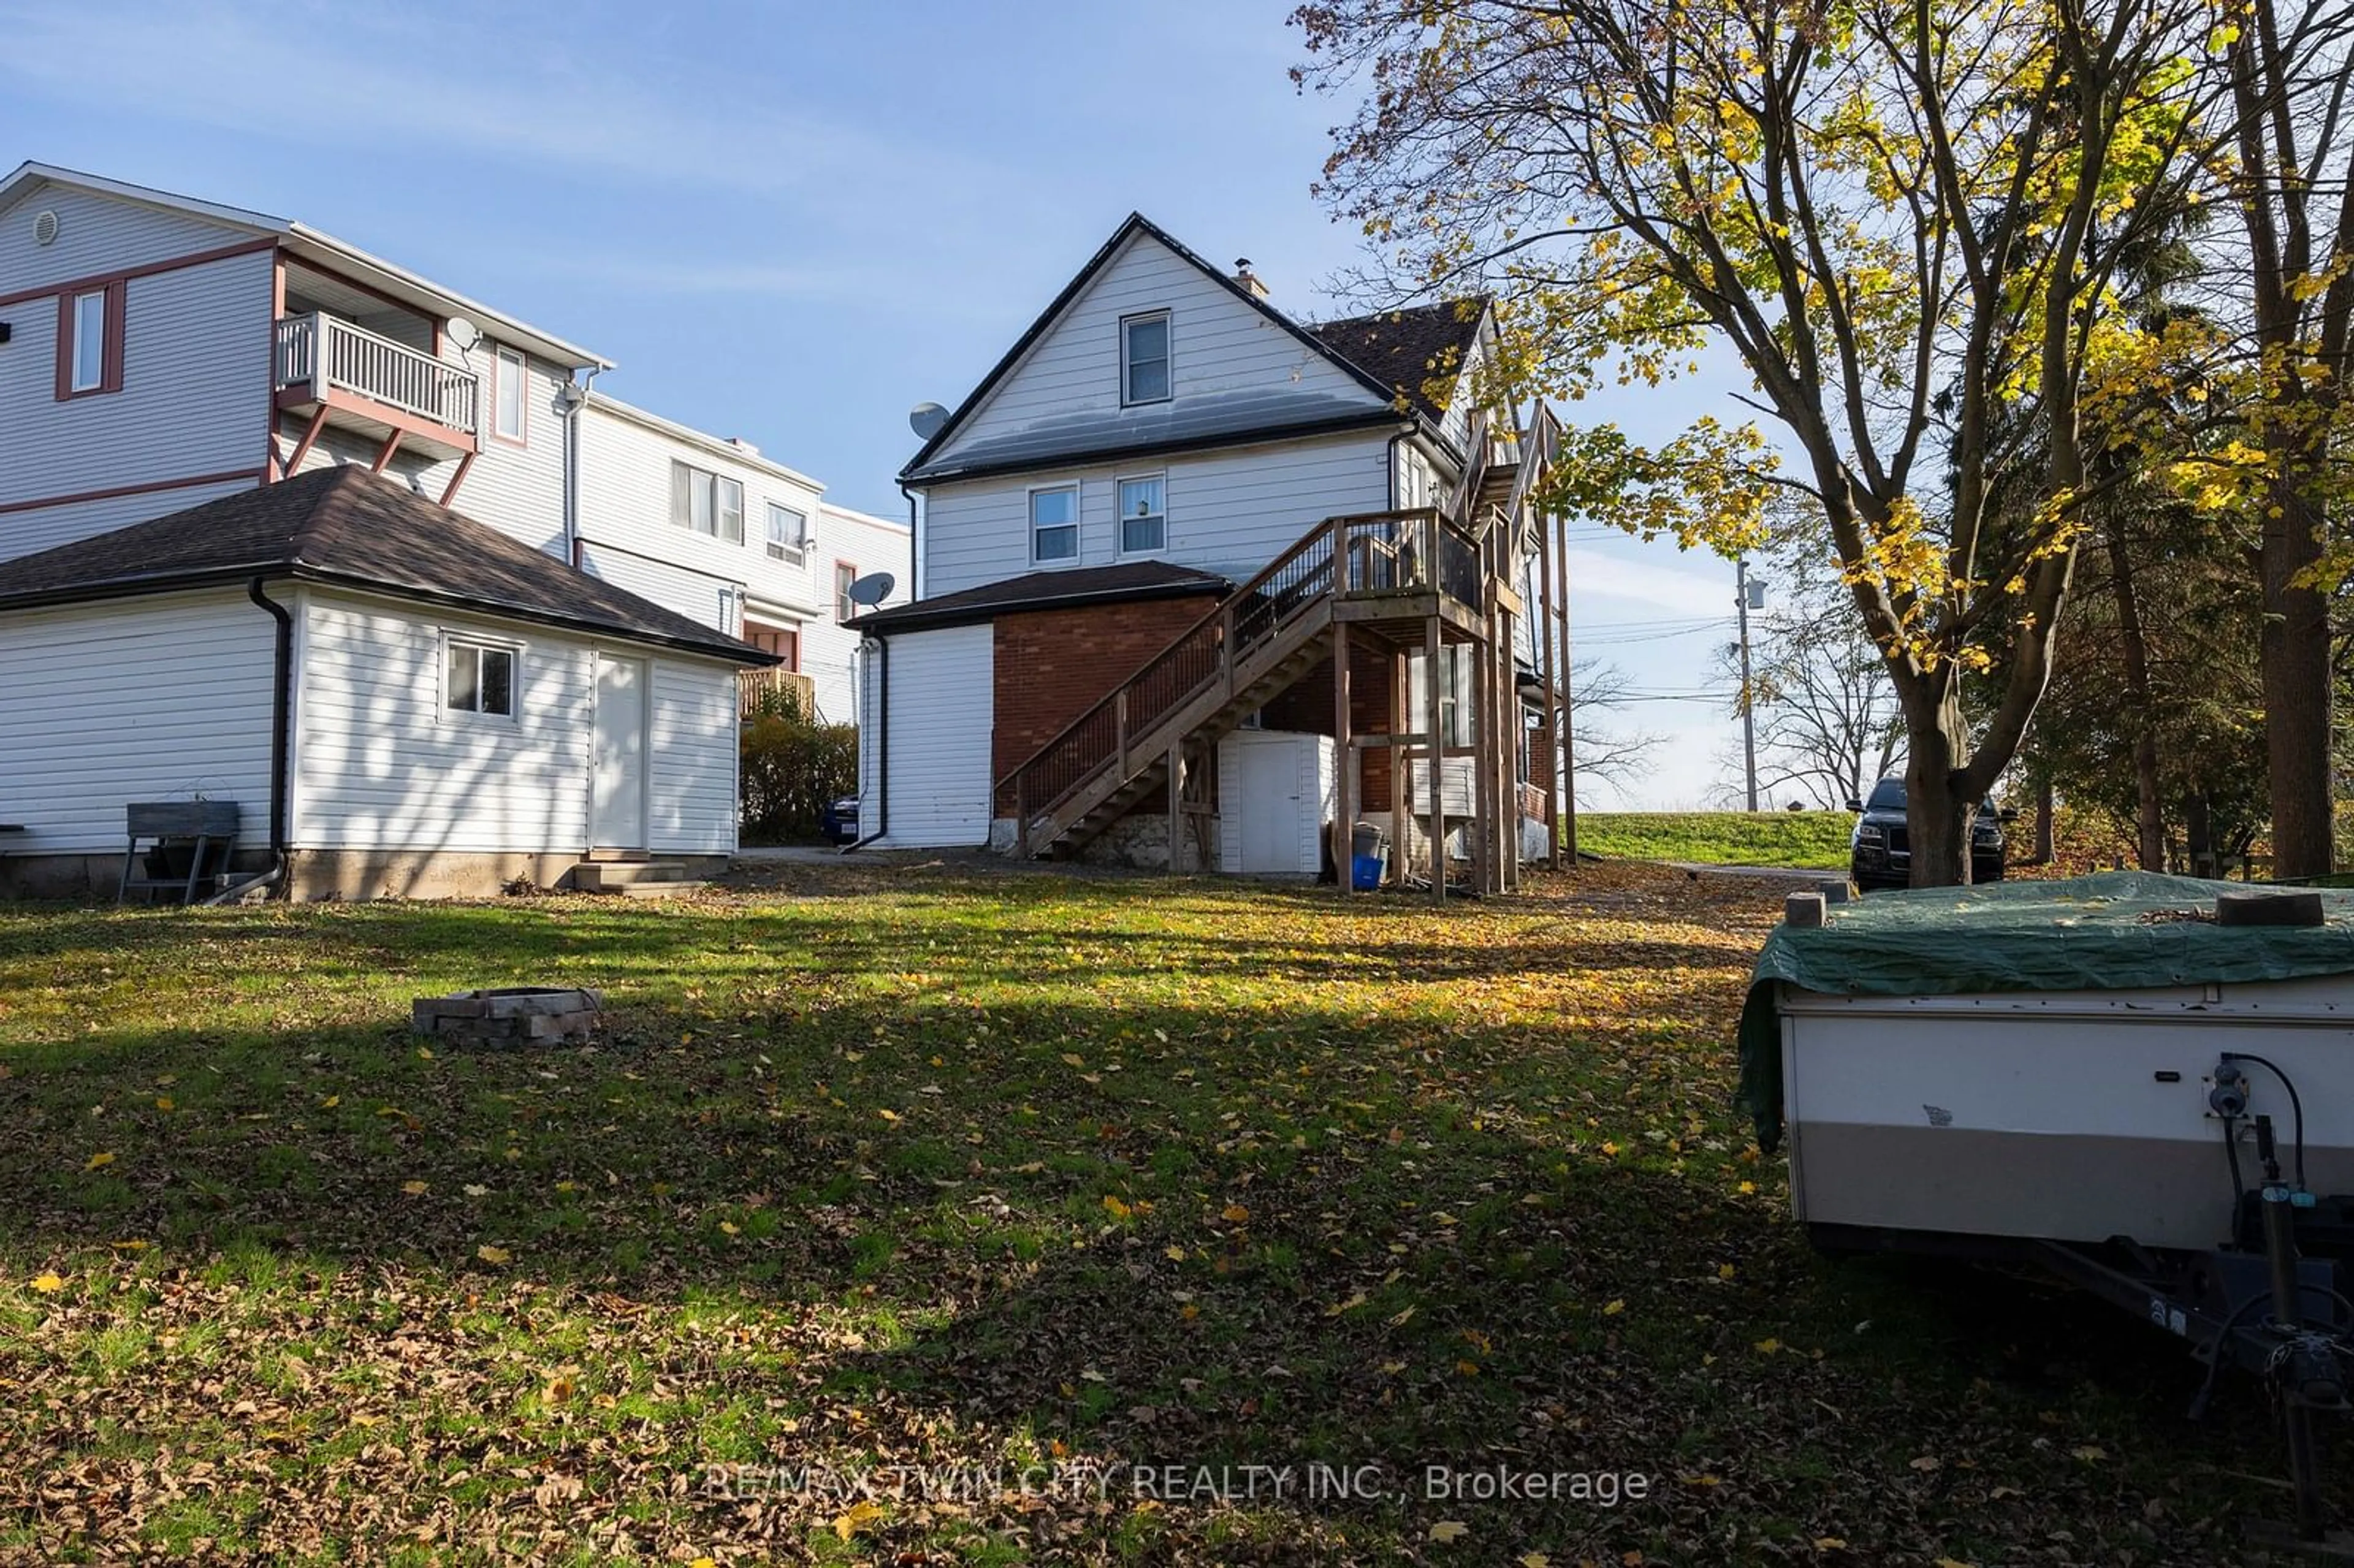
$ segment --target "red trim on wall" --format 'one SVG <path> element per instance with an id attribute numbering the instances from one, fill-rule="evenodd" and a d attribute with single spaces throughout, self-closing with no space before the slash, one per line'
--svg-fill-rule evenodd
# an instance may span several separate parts
<path id="1" fill-rule="evenodd" d="M 243 480 L 267 482 L 265 471 L 242 469 L 228 472 L 182 478 L 69 493 L 64 495 L 0 504 L 0 514 L 9 514 L 122 497 Z"/>
<path id="2" fill-rule="evenodd" d="M 277 241 L 270 237 L 224 248 L 153 262 L 109 272 L 49 283 L 42 286 L 0 295 L 0 308 L 49 296 L 83 292 L 108 285 L 203 265 L 238 256 L 276 249 Z"/>
<path id="3" fill-rule="evenodd" d="M 58 314 L 55 347 L 55 396 L 58 402 L 119 392 L 122 386 L 124 322 L 127 285 L 120 281 L 93 287 L 80 288 L 58 295 Z M 72 379 L 77 348 L 76 328 L 79 302 L 96 293 L 103 298 L 101 380 L 96 387 L 75 389 Z"/>

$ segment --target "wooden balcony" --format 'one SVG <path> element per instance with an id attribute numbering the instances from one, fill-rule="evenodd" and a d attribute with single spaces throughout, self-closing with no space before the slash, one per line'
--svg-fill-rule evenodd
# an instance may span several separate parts
<path id="1" fill-rule="evenodd" d="M 322 311 L 278 321 L 274 327 L 273 381 L 279 408 L 313 418 L 313 439 L 320 425 L 353 429 L 384 443 L 385 461 L 398 446 L 442 458 L 467 457 L 478 450 L 481 376 Z"/>
<path id="2" fill-rule="evenodd" d="M 798 700 L 801 713 L 815 719 L 822 716 L 817 707 L 813 677 L 802 673 L 777 667 L 765 669 L 748 669 L 738 672 L 740 717 L 748 721 L 758 715 L 774 694 L 780 702 L 787 693 Z"/>

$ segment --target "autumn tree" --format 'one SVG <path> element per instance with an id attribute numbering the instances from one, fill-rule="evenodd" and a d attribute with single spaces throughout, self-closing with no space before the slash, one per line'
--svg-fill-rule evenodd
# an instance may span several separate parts
<path id="1" fill-rule="evenodd" d="M 2098 10 L 2091 0 L 1959 0 L 1950 4 L 1774 0 L 1320 0 L 1294 13 L 1310 51 L 1302 82 L 1356 99 L 1320 187 L 1337 211 L 1363 223 L 1390 294 L 1493 291 L 1507 327 L 1500 378 L 1571 401 L 1685 372 L 1712 345 L 1730 348 L 1755 383 L 1747 400 L 1797 460 L 1776 472 L 1763 431 L 1702 418 L 1673 440 L 1646 448 L 1606 422 L 1573 430 L 1544 503 L 1560 510 L 1728 551 L 1755 542 L 1762 499 L 1775 484 L 1797 487 L 1820 507 L 1858 621 L 1884 658 L 1904 720 L 1914 881 L 1966 881 L 1972 811 L 2017 749 L 2044 688 L 2081 540 L 2087 483 L 2085 387 L 2110 362 L 2134 363 L 2131 323 L 2109 298 L 2112 259 L 2200 164 L 2189 155 L 2202 81 L 2182 43 L 2202 33 L 2203 0 L 2154 0 Z M 2034 508 L 1993 507 L 1987 482 L 2028 429 L 2045 444 Z M 1992 675 L 2000 698 L 1976 727 L 1963 707 L 1965 675 Z"/>

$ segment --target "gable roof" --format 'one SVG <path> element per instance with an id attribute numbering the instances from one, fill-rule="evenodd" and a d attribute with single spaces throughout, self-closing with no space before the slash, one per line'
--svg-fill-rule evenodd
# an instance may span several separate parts
<path id="1" fill-rule="evenodd" d="M 105 534 L 0 563 L 0 610 L 113 599 L 266 577 L 316 582 L 650 643 L 748 665 L 774 664 L 779 659 L 568 565 L 358 467 L 320 469 Z"/>
<path id="2" fill-rule="evenodd" d="M 300 222 L 28 160 L 0 181 L 0 210 L 42 184 L 64 186 L 201 218 L 262 236 L 275 236 L 290 254 L 334 267 L 410 305 L 435 314 L 455 310 L 489 330 L 489 335 L 575 369 L 610 369 L 610 361 Z"/>
<path id="3" fill-rule="evenodd" d="M 1478 336 L 1490 303 L 1486 296 L 1380 312 L 1312 325 L 1308 328 L 1333 355 L 1355 366 L 1435 420 L 1447 412 L 1447 399 L 1430 396 L 1427 386 L 1434 379 L 1444 379 L 1451 390 Z"/>
<path id="4" fill-rule="evenodd" d="M 1241 434 L 1299 423 L 1381 423 L 1396 419 L 1396 388 L 1337 352 L 1312 331 L 1278 310 L 1138 212 L 1131 212 L 901 471 L 902 483 L 1001 471 L 1057 455 L 1107 455 L 1115 451 L 1224 440 Z M 934 462 L 936 458 L 1093 280 L 1139 234 L 1150 238 L 1384 401 L 1384 408 L 1369 409 L 1331 399 L 1309 419 L 1283 421 L 1274 397 L 1236 401 L 1228 417 L 1214 418 L 1199 429 L 1179 429 L 1184 416 L 1156 405 L 1157 415 L 1173 428 L 1158 432 L 1146 429 L 1152 416 L 1139 417 L 1133 409 L 1120 425 L 1121 440 L 1078 430 L 1076 445 L 1055 440 L 1050 452 L 1037 443 L 991 455 L 986 461 Z"/>
<path id="5" fill-rule="evenodd" d="M 875 610 L 843 622 L 844 627 L 870 633 L 902 632 L 989 621 L 1002 614 L 1129 601 L 1228 593 L 1235 585 L 1221 575 L 1157 561 L 1142 561 L 1085 568 L 1049 568 L 945 595 Z"/>

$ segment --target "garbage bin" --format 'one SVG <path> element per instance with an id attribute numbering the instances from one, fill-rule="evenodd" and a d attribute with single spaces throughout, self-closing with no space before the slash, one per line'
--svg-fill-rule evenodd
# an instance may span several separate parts
<path id="1" fill-rule="evenodd" d="M 1386 832 L 1375 823 L 1359 822 L 1352 831 L 1352 886 L 1355 891 L 1371 891 L 1380 887 L 1387 860 L 1388 844 Z"/>

